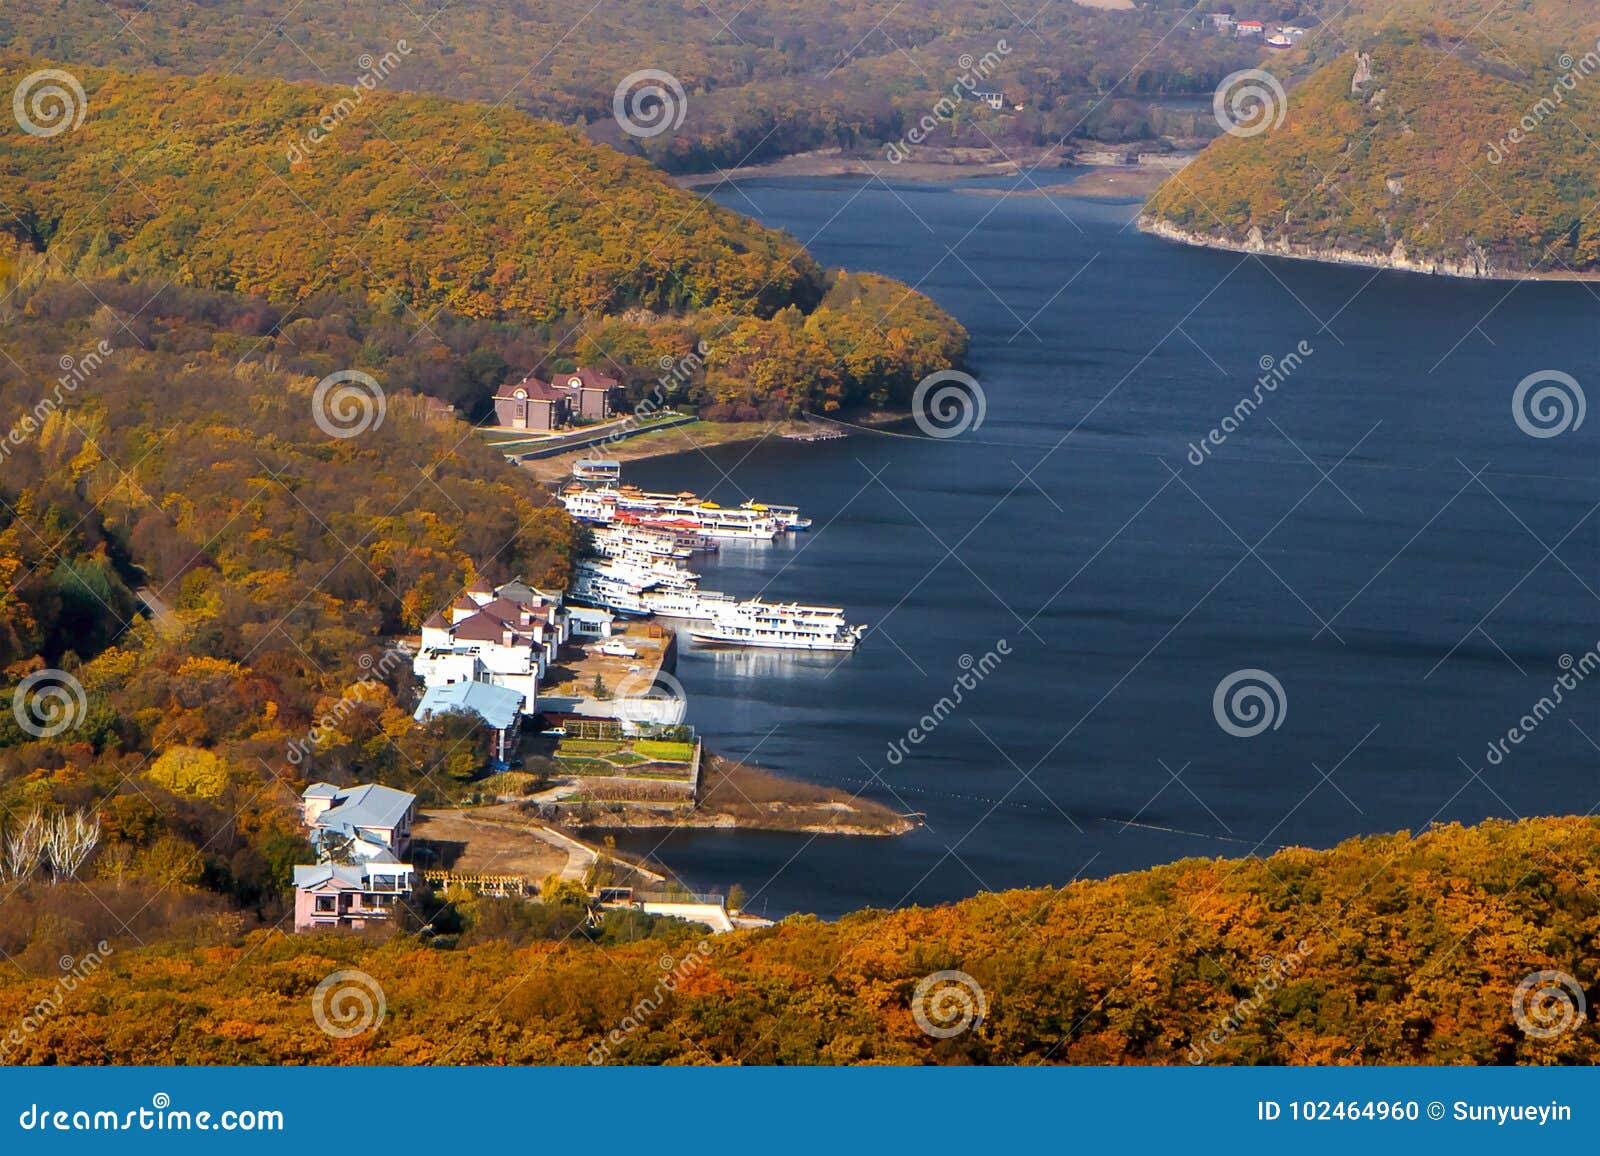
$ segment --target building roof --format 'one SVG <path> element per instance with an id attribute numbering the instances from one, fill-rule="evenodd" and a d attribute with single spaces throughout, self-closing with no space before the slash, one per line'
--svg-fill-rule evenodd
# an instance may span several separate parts
<path id="1" fill-rule="evenodd" d="M 523 620 L 528 611 L 528 606 L 500 595 L 480 607 L 480 613 L 487 614 L 515 627 L 524 625 Z M 546 625 L 542 619 L 536 619 L 534 624 L 540 626 Z"/>
<path id="2" fill-rule="evenodd" d="M 414 717 L 420 723 L 432 715 L 453 710 L 465 710 L 476 714 L 494 729 L 506 729 L 513 725 L 521 711 L 524 697 L 520 692 L 488 683 L 472 681 L 455 683 L 429 688 L 424 694 Z"/>
<path id="3" fill-rule="evenodd" d="M 441 612 L 435 611 L 423 624 L 424 628 L 431 629 L 448 629 L 449 623 L 444 617 Z"/>
<path id="4" fill-rule="evenodd" d="M 508 630 L 514 631 L 511 625 L 492 615 L 480 611 L 454 625 L 453 638 L 503 643 Z"/>
<path id="5" fill-rule="evenodd" d="M 544 600 L 537 590 L 524 582 L 520 578 L 516 578 L 496 588 L 495 593 L 498 598 L 509 600 L 520 605 L 526 605 Z"/>
<path id="6" fill-rule="evenodd" d="M 570 373 L 561 375 L 560 382 L 562 386 L 570 388 L 572 382 L 575 378 L 580 384 L 580 388 L 593 389 L 603 389 L 608 390 L 617 388 L 620 384 L 618 380 L 593 369 L 585 368 L 580 368 Z"/>
<path id="7" fill-rule="evenodd" d="M 333 799 L 340 793 L 340 788 L 325 782 L 317 782 L 307 787 L 302 797 L 306 799 Z"/>
<path id="8" fill-rule="evenodd" d="M 295 865 L 293 869 L 293 883 L 296 888 L 304 890 L 318 889 L 332 882 L 336 887 L 361 889 L 368 884 L 371 872 L 369 864 L 339 864 L 326 863 L 313 865 Z M 415 870 L 408 865 L 401 864 L 391 856 L 387 863 L 375 858 L 371 861 L 387 867 L 398 866 L 404 867 L 408 872 Z"/>
<path id="9" fill-rule="evenodd" d="M 517 395 L 520 391 L 528 400 L 551 401 L 564 399 L 565 394 L 562 390 L 536 377 L 530 373 L 514 384 L 505 384 L 495 396 L 495 400 L 524 400 Z"/>
<path id="10" fill-rule="evenodd" d="M 590 622 L 602 624 L 614 621 L 614 617 L 611 613 L 601 610 L 584 607 L 572 606 L 567 609 L 568 619 L 579 622 Z"/>
<path id="11" fill-rule="evenodd" d="M 334 797 L 334 805 L 317 819 L 318 826 L 353 829 L 358 827 L 391 828 L 397 826 L 415 803 L 415 795 L 381 785 L 367 784 L 341 790 Z"/>

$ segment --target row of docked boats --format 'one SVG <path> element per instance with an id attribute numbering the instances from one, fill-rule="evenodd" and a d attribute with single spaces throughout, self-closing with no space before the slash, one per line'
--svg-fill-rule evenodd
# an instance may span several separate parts
<path id="1" fill-rule="evenodd" d="M 809 529 L 812 523 L 794 507 L 747 501 L 734 508 L 724 507 L 688 492 L 676 494 L 650 493 L 631 486 L 587 487 L 576 483 L 562 492 L 562 501 L 571 515 L 594 525 L 635 525 L 653 529 L 684 530 L 708 539 L 774 540 L 784 533 Z"/>
<path id="2" fill-rule="evenodd" d="M 579 562 L 568 597 L 623 616 L 687 620 L 689 637 L 700 644 L 805 650 L 852 651 L 867 628 L 847 623 L 842 608 L 743 599 L 699 587 L 700 576 L 686 565 L 696 554 L 715 551 L 723 539 L 771 540 L 784 533 L 806 529 L 812 524 L 795 507 L 748 502 L 737 508 L 722 508 L 691 493 L 653 494 L 620 484 L 620 477 L 585 478 L 580 471 L 577 482 L 561 493 L 568 512 L 591 525 L 591 554 Z"/>

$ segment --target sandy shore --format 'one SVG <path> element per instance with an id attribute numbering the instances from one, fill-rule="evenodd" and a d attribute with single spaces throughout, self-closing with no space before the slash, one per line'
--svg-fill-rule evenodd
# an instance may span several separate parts
<path id="1" fill-rule="evenodd" d="M 984 148 L 939 149 L 930 147 L 917 150 L 924 159 L 892 163 L 880 156 L 848 156 L 836 149 L 795 154 L 767 164 L 751 165 L 709 173 L 681 175 L 673 179 L 681 187 L 695 189 L 712 188 L 727 181 L 760 178 L 824 177 L 850 175 L 879 176 L 900 181 L 940 182 L 986 176 L 1003 177 L 1034 169 L 1059 169 L 1073 164 L 1071 156 L 1058 148 L 1021 148 L 1004 150 Z"/>
<path id="2" fill-rule="evenodd" d="M 1134 167 L 1120 168 L 1107 166 L 1087 170 L 1071 181 L 1033 186 L 998 188 L 963 188 L 955 191 L 965 194 L 983 196 L 1059 196 L 1143 202 L 1156 192 L 1172 174 L 1167 171 L 1151 167 Z"/>
<path id="3" fill-rule="evenodd" d="M 519 463 L 543 483 L 558 483 L 570 478 L 573 465 L 578 459 L 595 458 L 615 460 L 623 463 L 699 452 L 718 446 L 750 444 L 761 441 L 781 439 L 785 434 L 804 434 L 827 428 L 826 423 L 792 420 L 756 422 L 722 422 L 700 421 L 665 430 L 648 433 L 604 446 L 591 447 L 557 456 Z M 852 419 L 852 423 L 868 431 L 877 429 L 888 430 L 911 420 L 907 413 L 874 413 Z"/>
<path id="4" fill-rule="evenodd" d="M 644 806 L 631 807 L 613 803 L 575 820 L 574 826 L 589 831 L 670 828 L 703 828 L 772 831 L 851 837 L 894 837 L 914 830 L 920 818 L 904 815 L 876 801 L 849 792 L 790 779 L 737 761 L 707 754 L 700 800 L 693 812 L 665 811 Z"/>
<path id="5" fill-rule="evenodd" d="M 695 452 L 717 446 L 748 443 L 806 431 L 815 427 L 802 421 L 762 422 L 721 422 L 699 421 L 670 429 L 642 434 L 625 440 L 520 463 L 541 482 L 560 482 L 570 477 L 574 463 L 581 459 L 597 458 L 628 462 Z"/>

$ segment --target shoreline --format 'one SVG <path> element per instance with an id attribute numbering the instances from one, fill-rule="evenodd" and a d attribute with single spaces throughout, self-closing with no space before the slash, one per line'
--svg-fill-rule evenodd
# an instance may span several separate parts
<path id="1" fill-rule="evenodd" d="M 1080 169 L 1120 169 L 1156 172 L 1168 177 L 1174 170 L 1158 164 L 1126 164 L 1106 159 L 1108 149 L 1067 152 L 1056 146 L 1019 146 L 1013 149 L 921 146 L 919 154 L 928 159 L 892 163 L 876 155 L 849 155 L 837 148 L 791 154 L 773 161 L 702 173 L 680 174 L 670 178 L 682 189 L 708 189 L 739 180 L 859 176 L 878 177 L 893 176 L 901 181 L 935 183 L 979 177 L 1003 178 L 1029 172 Z M 1138 155 L 1138 146 L 1130 146 L 1122 155 Z M 1159 142 L 1140 142 L 1147 149 L 1153 151 Z M 1158 155 L 1191 158 L 1191 152 Z"/>
<path id="2" fill-rule="evenodd" d="M 1285 241 L 1267 243 L 1255 229 L 1252 240 L 1241 242 L 1182 228 L 1142 213 L 1137 222 L 1138 231 L 1167 241 L 1197 248 L 1341 266 L 1370 268 L 1469 281 L 1516 282 L 1532 281 L 1582 283 L 1600 281 L 1600 273 L 1546 272 L 1502 270 L 1490 266 L 1486 258 L 1474 262 L 1438 260 L 1412 260 L 1400 243 L 1389 254 L 1351 249 L 1314 248 Z"/>
<path id="3" fill-rule="evenodd" d="M 624 831 L 663 829 L 703 829 L 890 839 L 914 831 L 920 823 L 886 805 L 856 793 L 792 778 L 707 752 L 700 794 L 690 810 L 657 804 L 596 801 L 593 810 L 560 825 L 560 829 L 576 833 L 580 841 Z"/>
<path id="4" fill-rule="evenodd" d="M 720 447 L 746 445 L 769 439 L 786 440 L 784 434 L 812 432 L 818 425 L 836 429 L 841 425 L 857 427 L 866 432 L 883 432 L 911 420 L 911 413 L 873 412 L 847 424 L 826 418 L 755 422 L 716 422 L 698 421 L 659 431 L 653 431 L 606 446 L 593 446 L 550 457 L 519 462 L 518 467 L 531 473 L 537 481 L 549 485 L 567 480 L 575 461 L 588 458 L 612 459 L 623 463 L 664 459 Z M 795 445 L 813 444 L 793 439 Z"/>

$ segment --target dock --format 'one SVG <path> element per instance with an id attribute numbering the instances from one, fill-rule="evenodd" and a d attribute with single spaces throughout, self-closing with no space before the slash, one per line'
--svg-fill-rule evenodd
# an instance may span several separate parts
<path id="1" fill-rule="evenodd" d="M 540 688 L 538 708 L 548 716 L 569 715 L 607 719 L 617 717 L 616 693 L 620 690 L 630 698 L 644 698 L 661 673 L 669 674 L 676 668 L 676 633 L 658 622 L 617 619 L 611 637 L 588 644 L 568 643 L 548 672 L 549 684 Z M 604 655 L 594 649 L 600 641 L 621 642 L 638 653 L 635 657 Z M 597 678 L 603 694 L 595 695 Z"/>

